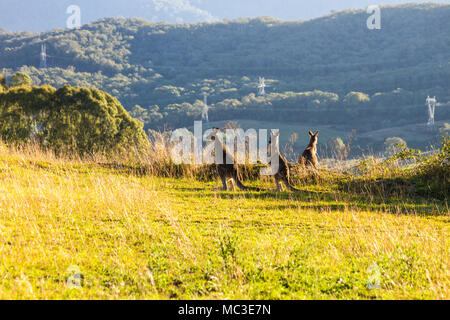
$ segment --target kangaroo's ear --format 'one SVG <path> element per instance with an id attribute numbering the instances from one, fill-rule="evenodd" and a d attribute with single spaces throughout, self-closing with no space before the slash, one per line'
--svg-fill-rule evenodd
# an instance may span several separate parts
<path id="1" fill-rule="evenodd" d="M 318 136 L 319 132 L 318 130 L 317 132 L 313 135 Z"/>
<path id="2" fill-rule="evenodd" d="M 311 132 L 313 131 L 309 131 L 308 133 L 310 136 L 314 136 L 315 135 Z"/>

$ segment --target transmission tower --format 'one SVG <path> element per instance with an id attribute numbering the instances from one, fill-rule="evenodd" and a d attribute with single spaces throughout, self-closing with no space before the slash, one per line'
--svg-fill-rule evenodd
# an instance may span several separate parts
<path id="1" fill-rule="evenodd" d="M 260 96 L 264 96 L 266 94 L 265 91 L 266 86 L 265 82 L 265 78 L 263 77 L 259 77 L 258 91 L 258 95 Z"/>
<path id="2" fill-rule="evenodd" d="M 208 111 L 209 108 L 207 102 L 207 96 L 208 95 L 204 94 L 204 101 L 202 113 L 202 120 L 207 121 L 205 122 L 209 122 Z"/>
<path id="3" fill-rule="evenodd" d="M 47 57 L 46 48 L 46 44 L 42 44 L 41 46 L 40 61 L 40 69 L 47 68 Z"/>
<path id="4" fill-rule="evenodd" d="M 426 104 L 428 108 L 428 116 L 429 116 L 427 125 L 431 128 L 434 127 L 435 121 L 435 110 L 437 103 L 436 97 L 431 98 L 428 96 L 427 95 Z"/>

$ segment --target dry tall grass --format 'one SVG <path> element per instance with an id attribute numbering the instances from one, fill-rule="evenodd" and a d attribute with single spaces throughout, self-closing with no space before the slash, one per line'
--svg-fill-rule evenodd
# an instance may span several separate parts
<path id="1" fill-rule="evenodd" d="M 333 182 L 350 178 L 344 171 L 323 170 L 316 175 L 307 173 L 296 182 L 301 185 L 302 193 L 252 192 L 216 192 L 213 188 L 217 182 L 188 178 L 199 176 L 204 167 L 186 168 L 185 172 L 168 162 L 167 139 L 161 135 L 148 154 L 137 160 L 130 155 L 103 156 L 97 155 L 84 159 L 71 155 L 56 156 L 33 145 L 18 147 L 0 146 L 0 299 L 133 298 L 297 299 L 308 298 L 330 299 L 343 298 L 367 299 L 380 298 L 429 298 L 446 299 L 450 298 L 448 208 L 441 203 L 423 200 L 357 195 L 341 192 Z M 68 286 L 72 265 L 80 269 L 82 285 L 74 289 Z M 380 289 L 369 289 L 367 284 L 373 266 L 378 267 Z M 269 188 L 273 184 L 263 181 L 252 181 Z"/>

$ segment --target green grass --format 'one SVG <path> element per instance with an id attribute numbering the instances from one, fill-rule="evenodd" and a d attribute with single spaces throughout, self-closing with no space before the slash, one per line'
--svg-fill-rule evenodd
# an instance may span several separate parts
<path id="1" fill-rule="evenodd" d="M 447 203 L 416 198 L 381 198 L 345 193 L 332 184 L 316 186 L 312 184 L 297 185 L 304 191 L 298 194 L 273 192 L 274 184 L 262 181 L 245 182 L 270 189 L 262 192 L 222 192 L 213 190 L 219 182 L 202 182 L 194 180 L 131 175 L 89 163 L 73 162 L 9 152 L 1 149 L 0 157 L 0 299 L 321 299 L 449 299 L 449 217 Z M 82 274 L 81 288 L 70 288 L 67 284 L 70 266 L 76 266 Z M 379 289 L 369 290 L 367 282 L 372 276 L 371 266 L 379 269 Z"/>

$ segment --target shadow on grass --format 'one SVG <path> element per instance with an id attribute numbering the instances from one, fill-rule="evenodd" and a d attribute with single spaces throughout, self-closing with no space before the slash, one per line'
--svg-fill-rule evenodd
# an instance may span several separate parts
<path id="1" fill-rule="evenodd" d="M 252 191 L 221 191 L 218 184 L 206 183 L 204 188 L 191 185 L 175 184 L 171 185 L 172 189 L 182 192 L 184 197 L 199 198 L 212 197 L 226 199 L 233 199 L 240 198 L 260 200 L 272 199 L 280 202 L 275 205 L 271 204 L 266 205 L 267 210 L 277 210 L 301 208 L 323 211 L 363 210 L 410 215 L 415 214 L 427 216 L 443 216 L 448 215 L 448 203 L 444 200 L 429 199 L 417 196 L 411 183 L 402 179 L 377 179 L 370 182 L 360 180 L 355 180 L 350 183 L 346 182 L 338 184 L 338 190 L 315 191 L 305 190 L 298 192 L 279 192 L 269 187 L 258 192 Z M 149 175 L 150 168 L 116 164 L 98 164 L 98 166 L 120 174 L 139 176 Z M 252 183 L 250 187 L 256 187 Z"/>
<path id="2" fill-rule="evenodd" d="M 438 201 L 429 202 L 423 199 L 403 198 L 387 198 L 379 196 L 329 191 L 309 191 L 304 190 L 300 192 L 278 192 L 274 190 L 267 190 L 259 192 L 237 191 L 219 191 L 208 185 L 206 188 L 200 188 L 185 186 L 173 186 L 177 190 L 183 192 L 183 195 L 192 198 L 205 199 L 205 197 L 218 198 L 226 200 L 240 199 L 257 200 L 275 200 L 280 202 L 276 204 L 268 203 L 264 206 L 268 210 L 277 210 L 294 209 L 299 208 L 330 212 L 334 211 L 355 210 L 361 211 L 384 212 L 390 214 L 394 214 L 432 216 L 441 216 L 448 215 L 445 203 Z M 206 191 L 208 191 L 200 193 L 197 191 Z"/>
<path id="3" fill-rule="evenodd" d="M 122 174 L 127 175 L 132 175 L 138 177 L 140 177 L 151 174 L 151 168 L 146 166 L 136 166 L 120 164 L 108 163 L 97 163 L 98 166 L 103 168 L 106 169 L 113 170 L 114 173 Z"/>

